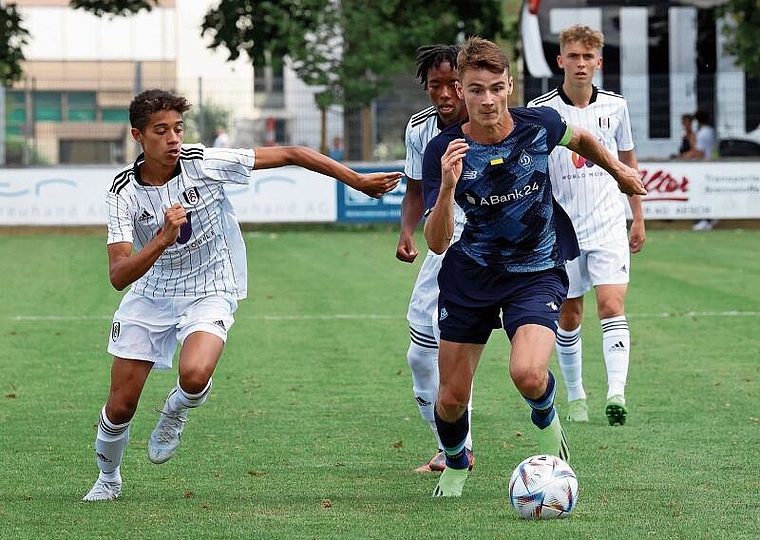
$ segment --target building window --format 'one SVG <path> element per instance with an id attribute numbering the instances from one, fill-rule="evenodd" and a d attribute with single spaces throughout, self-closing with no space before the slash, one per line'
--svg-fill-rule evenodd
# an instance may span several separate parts
<path id="1" fill-rule="evenodd" d="M 94 122 L 96 119 L 96 92 L 68 92 L 68 101 L 67 120 L 73 122 Z"/>
<path id="2" fill-rule="evenodd" d="M 42 91 L 34 93 L 34 120 L 46 122 L 60 122 L 62 119 L 61 92 L 56 92 Z"/>
<path id="3" fill-rule="evenodd" d="M 24 126 L 27 120 L 25 102 L 25 96 L 23 91 L 6 91 L 5 111 L 6 115 L 6 135 L 22 135 Z"/>
<path id="4" fill-rule="evenodd" d="M 112 123 L 129 123 L 129 114 L 127 109 L 117 108 L 103 108 L 101 111 L 101 117 L 103 122 Z"/>

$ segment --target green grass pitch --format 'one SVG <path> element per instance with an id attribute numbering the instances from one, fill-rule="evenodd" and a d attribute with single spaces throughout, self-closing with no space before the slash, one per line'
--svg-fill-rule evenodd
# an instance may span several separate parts
<path id="1" fill-rule="evenodd" d="M 536 451 L 527 409 L 509 380 L 506 365 L 509 347 L 503 332 L 493 333 L 475 380 L 473 427 L 477 463 L 460 500 L 432 500 L 436 477 L 412 471 L 432 454 L 431 436 L 414 403 L 405 353 L 408 341 L 405 308 L 420 262 L 408 266 L 394 260 L 397 230 L 378 227 L 366 229 L 270 230 L 247 233 L 251 297 L 240 305 L 208 404 L 191 413 L 178 454 L 167 464 L 155 466 L 146 459 L 146 445 L 159 407 L 177 372 L 152 374 L 131 427 L 131 438 L 122 467 L 124 492 L 114 503 L 80 503 L 97 475 L 92 448 L 99 410 L 107 395 L 110 360 L 105 350 L 112 314 L 121 296 L 108 283 L 104 233 L 0 235 L 0 539 L 180 538 L 343 539 L 756 539 L 760 528 L 760 231 L 651 231 L 644 252 L 634 256 L 627 308 L 632 335 L 632 356 L 627 397 L 632 410 L 627 426 L 610 428 L 603 413 L 606 384 L 593 298 L 586 297 L 584 380 L 589 396 L 591 423 L 565 426 L 580 487 L 580 502 L 570 519 L 547 522 L 521 522 L 507 503 L 507 482 L 513 466 Z M 562 413 L 565 387 L 559 386 L 558 403 Z"/>

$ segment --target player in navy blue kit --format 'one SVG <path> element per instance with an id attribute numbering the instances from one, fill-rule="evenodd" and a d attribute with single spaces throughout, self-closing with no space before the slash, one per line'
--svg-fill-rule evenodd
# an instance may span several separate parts
<path id="1" fill-rule="evenodd" d="M 646 194 L 638 172 L 617 160 L 588 131 L 570 126 L 551 108 L 508 108 L 508 98 L 514 88 L 506 56 L 493 42 L 480 38 L 470 38 L 462 47 L 457 58 L 459 78 L 457 89 L 466 104 L 470 119 L 450 127 L 428 143 L 423 162 L 423 190 L 427 215 L 424 235 L 432 252 L 446 253 L 439 275 L 440 383 L 434 415 L 446 457 L 446 466 L 433 493 L 435 497 L 460 496 L 468 474 L 468 461 L 464 445 L 469 422 L 466 412 L 472 381 L 483 350 L 492 330 L 503 326 L 511 343 L 509 370 L 513 382 L 531 408 L 540 452 L 568 459 L 567 447 L 554 403 L 555 380 L 547 365 L 554 346 L 560 306 L 566 297 L 568 281 L 563 263 L 578 256 L 578 243 L 570 219 L 554 199 L 547 169 L 549 152 L 560 144 L 591 160 L 612 174 L 624 194 Z M 468 218 L 460 239 L 449 247 L 454 228 L 453 207 L 456 201 Z"/>

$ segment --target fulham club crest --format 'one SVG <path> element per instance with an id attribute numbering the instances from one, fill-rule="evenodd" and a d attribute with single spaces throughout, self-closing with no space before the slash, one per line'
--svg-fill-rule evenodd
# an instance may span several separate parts
<path id="1" fill-rule="evenodd" d="M 609 117 L 599 117 L 598 120 L 599 127 L 604 130 L 605 130 L 609 129 L 611 124 L 610 119 Z"/>
<path id="2" fill-rule="evenodd" d="M 112 341 L 116 342 L 119 336 L 120 332 L 120 322 L 119 322 L 114 321 L 112 325 L 111 336 Z"/>
<path id="3" fill-rule="evenodd" d="M 187 204 L 194 206 L 198 203 L 199 199 L 199 193 L 196 187 L 193 187 L 186 190 L 182 195 L 182 196 Z"/>

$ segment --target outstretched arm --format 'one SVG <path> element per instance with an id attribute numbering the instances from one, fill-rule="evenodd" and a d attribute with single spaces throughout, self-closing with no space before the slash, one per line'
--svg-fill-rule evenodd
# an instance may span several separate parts
<path id="1" fill-rule="evenodd" d="M 290 165 L 296 165 L 334 178 L 374 198 L 378 198 L 397 187 L 402 172 L 384 172 L 361 174 L 326 156 L 307 147 L 295 146 L 276 146 L 274 147 L 260 147 L 254 148 L 255 156 L 254 169 L 264 169 Z"/>
<path id="2" fill-rule="evenodd" d="M 604 147 L 591 132 L 576 126 L 571 126 L 572 132 L 571 141 L 567 142 L 566 147 L 599 165 L 615 178 L 621 191 L 629 195 L 647 195 L 639 171 L 621 162 Z"/>

